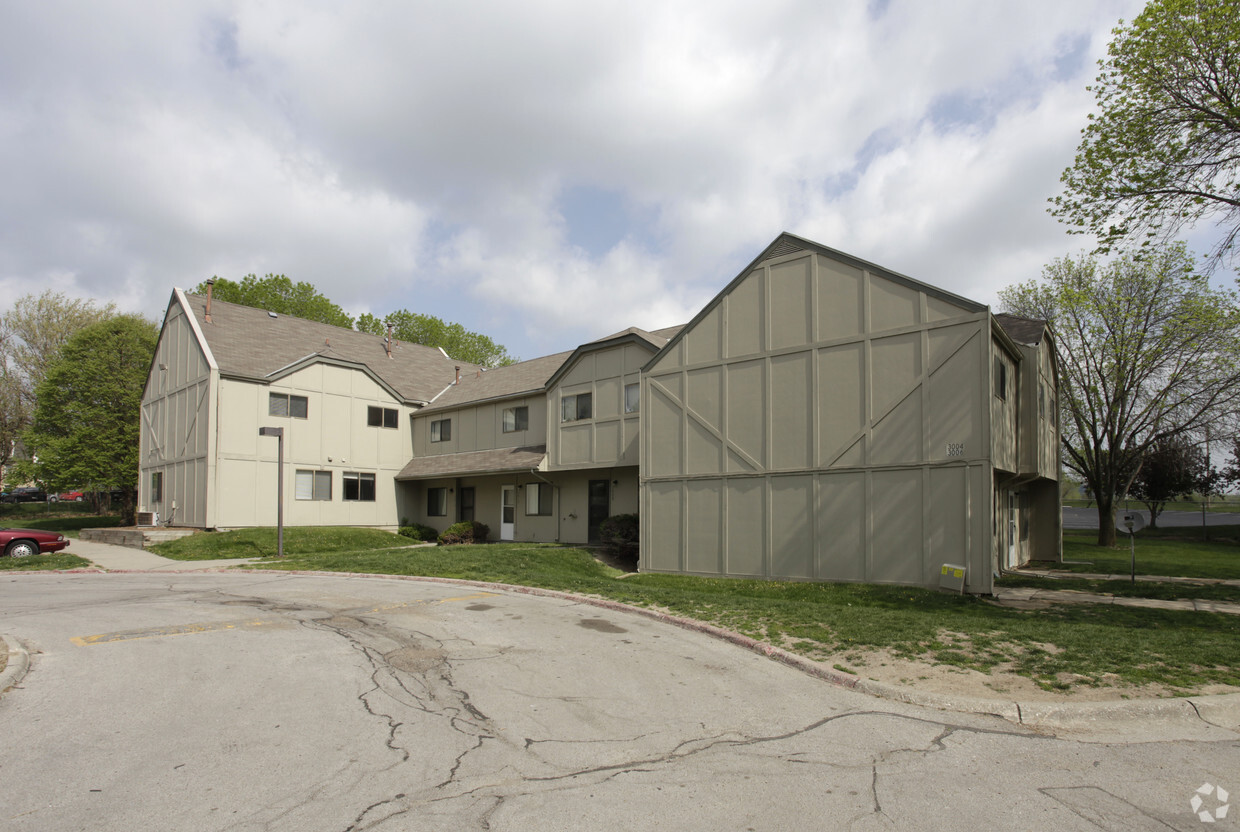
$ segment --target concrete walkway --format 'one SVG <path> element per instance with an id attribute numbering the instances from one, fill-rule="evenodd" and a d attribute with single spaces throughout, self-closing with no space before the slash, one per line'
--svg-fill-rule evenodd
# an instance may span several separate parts
<path id="1" fill-rule="evenodd" d="M 1240 615 L 1240 603 L 1198 599 L 1194 600 L 1168 600 L 1109 595 L 1071 590 L 1060 590 L 1026 587 L 997 588 L 993 597 L 995 603 L 1005 606 L 1031 608 L 1043 607 L 1052 604 L 1077 603 L 1087 603 L 1150 609 L 1211 612 Z"/>
<path id="2" fill-rule="evenodd" d="M 182 561 L 169 559 L 143 550 L 91 541 L 73 539 L 65 552 L 91 561 L 105 570 L 111 572 L 145 571 L 150 572 L 178 572 L 211 571 L 256 562 L 257 558 Z"/>

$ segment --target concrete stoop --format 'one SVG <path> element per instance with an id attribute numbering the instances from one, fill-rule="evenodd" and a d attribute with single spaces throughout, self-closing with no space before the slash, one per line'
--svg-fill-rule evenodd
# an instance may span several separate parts
<path id="1" fill-rule="evenodd" d="M 125 527 L 127 528 L 106 528 L 82 529 L 79 534 L 81 540 L 97 542 L 137 549 L 145 549 L 146 545 L 178 539 L 196 533 L 191 529 L 170 529 Z"/>

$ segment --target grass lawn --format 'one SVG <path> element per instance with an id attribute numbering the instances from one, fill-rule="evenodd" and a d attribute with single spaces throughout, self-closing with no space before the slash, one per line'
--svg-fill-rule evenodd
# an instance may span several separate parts
<path id="1" fill-rule="evenodd" d="M 80 557 L 63 553 L 59 553 L 19 558 L 5 557 L 0 557 L 0 571 L 56 570 L 82 568 L 91 566 L 91 562 Z"/>
<path id="2" fill-rule="evenodd" d="M 1209 683 L 1240 685 L 1240 616 L 1068 604 L 1034 612 L 1002 608 L 973 597 L 955 596 L 918 588 L 856 584 L 793 583 L 647 574 L 627 575 L 600 563 L 584 550 L 547 544 L 493 544 L 477 546 L 400 548 L 404 539 L 366 530 L 286 529 L 286 559 L 262 563 L 261 568 L 435 576 L 535 586 L 603 597 L 638 606 L 657 608 L 731 629 L 828 663 L 856 666 L 868 650 L 885 649 L 900 657 L 982 670 L 1007 669 L 1052 690 L 1117 681 L 1137 685 L 1156 683 L 1187 692 Z M 162 555 L 177 546 L 183 557 L 239 557 L 274 553 L 273 529 L 200 535 L 151 548 Z"/>
<path id="3" fill-rule="evenodd" d="M 44 504 L 22 504 L 8 508 L 16 508 L 20 511 L 6 511 L 0 518 L 0 527 L 11 528 L 24 528 L 64 533 L 66 537 L 76 538 L 81 528 L 101 528 L 118 526 L 121 519 L 119 515 L 96 515 L 84 512 L 81 508 L 83 504 L 68 503 L 50 505 L 63 507 L 64 510 L 47 511 Z M 26 512 L 21 509 L 33 509 Z"/>
<path id="4" fill-rule="evenodd" d="M 1145 530 L 1137 534 L 1135 543 L 1137 574 L 1205 578 L 1240 579 L 1240 546 L 1235 542 L 1240 536 L 1240 527 L 1222 526 L 1210 529 L 1212 538 L 1209 542 L 1203 541 L 1188 529 Z M 1131 556 L 1128 539 L 1125 535 L 1116 548 L 1101 548 L 1096 545 L 1097 531 L 1064 530 L 1064 560 L 1082 563 L 1055 564 L 1054 568 L 1074 572 L 1117 574 L 1130 574 Z"/>

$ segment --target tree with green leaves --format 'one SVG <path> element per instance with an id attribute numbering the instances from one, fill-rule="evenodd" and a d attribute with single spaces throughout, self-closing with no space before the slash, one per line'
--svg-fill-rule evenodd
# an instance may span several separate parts
<path id="1" fill-rule="evenodd" d="M 1145 504 L 1150 513 L 1150 528 L 1157 528 L 1157 518 L 1168 502 L 1197 493 L 1212 493 L 1218 485 L 1219 474 L 1209 463 L 1201 447 L 1187 437 L 1176 436 L 1162 439 L 1154 443 L 1142 459 L 1138 470 L 1129 489 L 1128 496 Z"/>
<path id="2" fill-rule="evenodd" d="M 214 281 L 213 295 L 215 299 L 346 328 L 353 328 L 353 319 L 339 306 L 324 296 L 311 284 L 304 282 L 295 283 L 283 275 L 268 274 L 262 278 L 249 274 L 239 282 L 216 277 Z M 195 288 L 194 293 L 204 295 L 208 292 L 205 280 Z"/>
<path id="3" fill-rule="evenodd" d="M 393 328 L 393 337 L 402 341 L 441 348 L 454 359 L 490 368 L 515 363 L 516 359 L 510 356 L 505 348 L 485 335 L 467 330 L 460 323 L 448 323 L 434 316 L 413 313 L 403 309 L 390 313 L 382 320 L 366 312 L 358 317 L 357 330 L 377 335 L 386 335 L 389 323 Z"/>
<path id="4" fill-rule="evenodd" d="M 45 377 L 48 365 L 56 358 L 63 344 L 84 327 L 117 314 L 113 304 L 97 305 L 95 301 L 72 298 L 53 290 L 47 290 L 38 295 L 30 294 L 20 297 L 0 319 L 0 467 L 9 463 L 15 441 L 28 424 L 35 406 L 37 389 Z"/>
<path id="5" fill-rule="evenodd" d="M 1130 25 L 1117 27 L 1093 90 L 1098 110 L 1086 125 L 1074 164 L 1063 173 L 1064 193 L 1052 199 L 1051 213 L 1080 232 L 1095 235 L 1102 253 L 1122 243 L 1148 246 L 1169 240 L 1182 229 L 1214 216 L 1226 233 L 1209 257 L 1211 265 L 1233 259 L 1240 226 L 1240 3 L 1235 0 L 1152 0 Z"/>
<path id="6" fill-rule="evenodd" d="M 1208 426 L 1240 409 L 1240 305 L 1234 292 L 1212 289 L 1205 276 L 1195 271 L 1192 256 L 1181 243 L 1147 252 L 1140 259 L 1126 254 L 1103 264 L 1090 257 L 1058 259 L 1045 268 L 1042 279 L 1012 286 L 999 293 L 1005 311 L 1049 322 L 1055 334 L 1059 368 L 1062 452 L 1065 466 L 1075 473 L 1098 502 L 1100 545 L 1115 545 L 1114 500 L 1128 491 L 1141 459 L 1160 442 L 1176 437 L 1201 435 Z"/>
<path id="7" fill-rule="evenodd" d="M 18 463 L 20 473 L 54 491 L 80 487 L 92 490 L 120 489 L 123 493 L 122 524 L 133 525 L 139 462 L 140 401 L 158 338 L 157 326 L 137 315 L 119 315 L 86 327 L 70 338 L 47 368 L 46 375 L 37 392 L 37 402 L 30 427 L 21 436 L 32 458 Z"/>

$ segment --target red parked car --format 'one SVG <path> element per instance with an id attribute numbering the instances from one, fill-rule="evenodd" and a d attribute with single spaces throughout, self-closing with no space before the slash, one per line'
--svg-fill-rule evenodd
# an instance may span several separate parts
<path id="1" fill-rule="evenodd" d="M 57 494 L 49 495 L 48 502 L 68 501 L 77 502 L 82 502 L 85 498 L 85 493 L 78 491 L 70 491 Z"/>
<path id="2" fill-rule="evenodd" d="M 55 553 L 67 547 L 70 542 L 61 534 L 36 530 L 35 529 L 0 529 L 0 550 L 8 557 L 22 557 Z"/>

